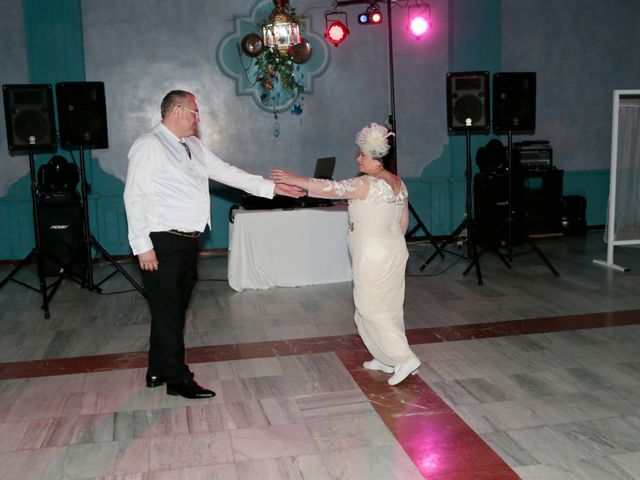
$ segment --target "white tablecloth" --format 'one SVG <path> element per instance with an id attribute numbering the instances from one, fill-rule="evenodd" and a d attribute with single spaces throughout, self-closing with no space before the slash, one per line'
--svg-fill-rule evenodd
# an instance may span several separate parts
<path id="1" fill-rule="evenodd" d="M 289 287 L 351 281 L 351 266 L 347 243 L 348 225 L 347 206 L 332 206 L 290 210 L 236 210 L 229 231 L 228 283 L 233 289 L 239 291 L 246 289 L 265 289 L 276 286 Z"/>

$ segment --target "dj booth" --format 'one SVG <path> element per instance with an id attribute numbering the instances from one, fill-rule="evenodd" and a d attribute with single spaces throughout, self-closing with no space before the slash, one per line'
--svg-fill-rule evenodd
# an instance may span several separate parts
<path id="1" fill-rule="evenodd" d="M 348 217 L 347 208 L 344 204 L 326 207 L 259 210 L 234 209 L 230 216 L 228 270 L 228 284 L 236 291 L 247 289 L 266 289 L 277 286 L 286 287 L 313 285 L 351 281 L 351 265 L 347 242 L 348 230 Z"/>

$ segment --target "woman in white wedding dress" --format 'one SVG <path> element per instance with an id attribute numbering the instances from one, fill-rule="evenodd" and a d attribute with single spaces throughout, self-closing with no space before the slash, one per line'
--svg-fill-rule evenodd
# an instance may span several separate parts
<path id="1" fill-rule="evenodd" d="M 333 199 L 348 199 L 350 228 L 348 240 L 352 263 L 355 312 L 355 322 L 360 336 L 374 359 L 363 363 L 365 368 L 394 374 L 388 380 L 389 385 L 396 385 L 418 370 L 421 362 L 409 348 L 404 329 L 405 270 L 408 254 L 404 237 L 408 224 L 408 192 L 402 180 L 383 166 L 383 158 L 390 150 L 388 137 L 393 134 L 381 125 L 373 123 L 360 131 L 355 139 L 360 151 L 357 161 L 362 176 L 339 181 L 317 179 L 299 176 L 282 169 L 272 169 L 270 176 L 274 181 L 306 189 L 310 197 Z"/>

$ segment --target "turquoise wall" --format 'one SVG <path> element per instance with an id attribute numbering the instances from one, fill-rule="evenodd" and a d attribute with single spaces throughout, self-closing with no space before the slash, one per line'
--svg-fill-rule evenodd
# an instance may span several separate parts
<path id="1" fill-rule="evenodd" d="M 81 81 L 86 79 L 82 0 L 22 0 L 24 10 L 25 40 L 28 68 L 28 83 L 54 83 L 65 81 Z M 508 70 L 503 63 L 504 41 L 503 23 L 504 7 L 516 5 L 510 0 L 449 0 L 446 20 L 448 51 L 448 71 L 464 71 L 487 70 L 493 72 Z M 464 136 L 451 135 L 436 160 L 429 162 L 420 175 L 404 177 L 410 191 L 412 205 L 433 235 L 447 235 L 461 221 L 465 205 L 465 169 L 466 145 Z M 126 222 L 122 200 L 123 180 L 104 171 L 98 162 L 102 151 L 85 151 L 88 184 L 92 185 L 89 206 L 92 233 L 113 256 L 130 254 L 126 238 Z M 5 234 L 0 237 L 0 260 L 23 258 L 33 248 L 33 231 L 29 179 L 27 175 L 11 185 L 6 196 L 0 196 L 0 227 Z M 609 173 L 606 168 L 582 170 L 574 163 L 570 169 L 565 169 L 564 195 L 583 195 L 587 200 L 587 220 L 589 225 L 605 224 Z M 205 236 L 203 243 L 205 249 L 227 247 L 229 208 L 241 198 L 237 191 L 216 186 L 212 190 L 212 215 L 214 219 L 214 230 Z M 486 144 L 493 136 L 474 133 L 471 137 L 473 159 L 477 148 Z M 345 57 L 334 54 L 333 68 L 347 68 Z M 78 160 L 78 152 L 61 151 L 61 155 Z M 36 168 L 51 156 L 37 155 Z M 413 117 L 403 120 L 403 112 L 398 112 L 399 129 L 403 121 L 413 121 Z M 340 47 L 342 54 L 355 46 L 347 44 Z M 269 160 L 263 160 L 265 171 L 271 166 Z M 310 95 L 306 102 L 313 107 L 314 98 Z M 325 86 L 318 80 L 319 96 Z M 369 35 L 373 30 L 363 30 L 360 35 Z M 400 45 L 407 52 L 413 47 Z M 328 80 L 336 72 L 327 72 Z"/>

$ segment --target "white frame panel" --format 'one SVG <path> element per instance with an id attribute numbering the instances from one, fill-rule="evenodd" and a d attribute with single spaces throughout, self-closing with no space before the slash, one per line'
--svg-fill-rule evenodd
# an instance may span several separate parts
<path id="1" fill-rule="evenodd" d="M 607 227 L 607 256 L 606 260 L 593 260 L 594 264 L 620 271 L 626 272 L 630 268 L 614 264 L 614 247 L 619 246 L 640 245 L 640 239 L 615 241 L 614 237 L 615 233 L 615 215 L 616 199 L 617 177 L 619 120 L 620 98 L 626 96 L 640 95 L 640 90 L 614 90 L 613 95 L 612 130 L 610 180 L 610 187 L 608 204 Z"/>

